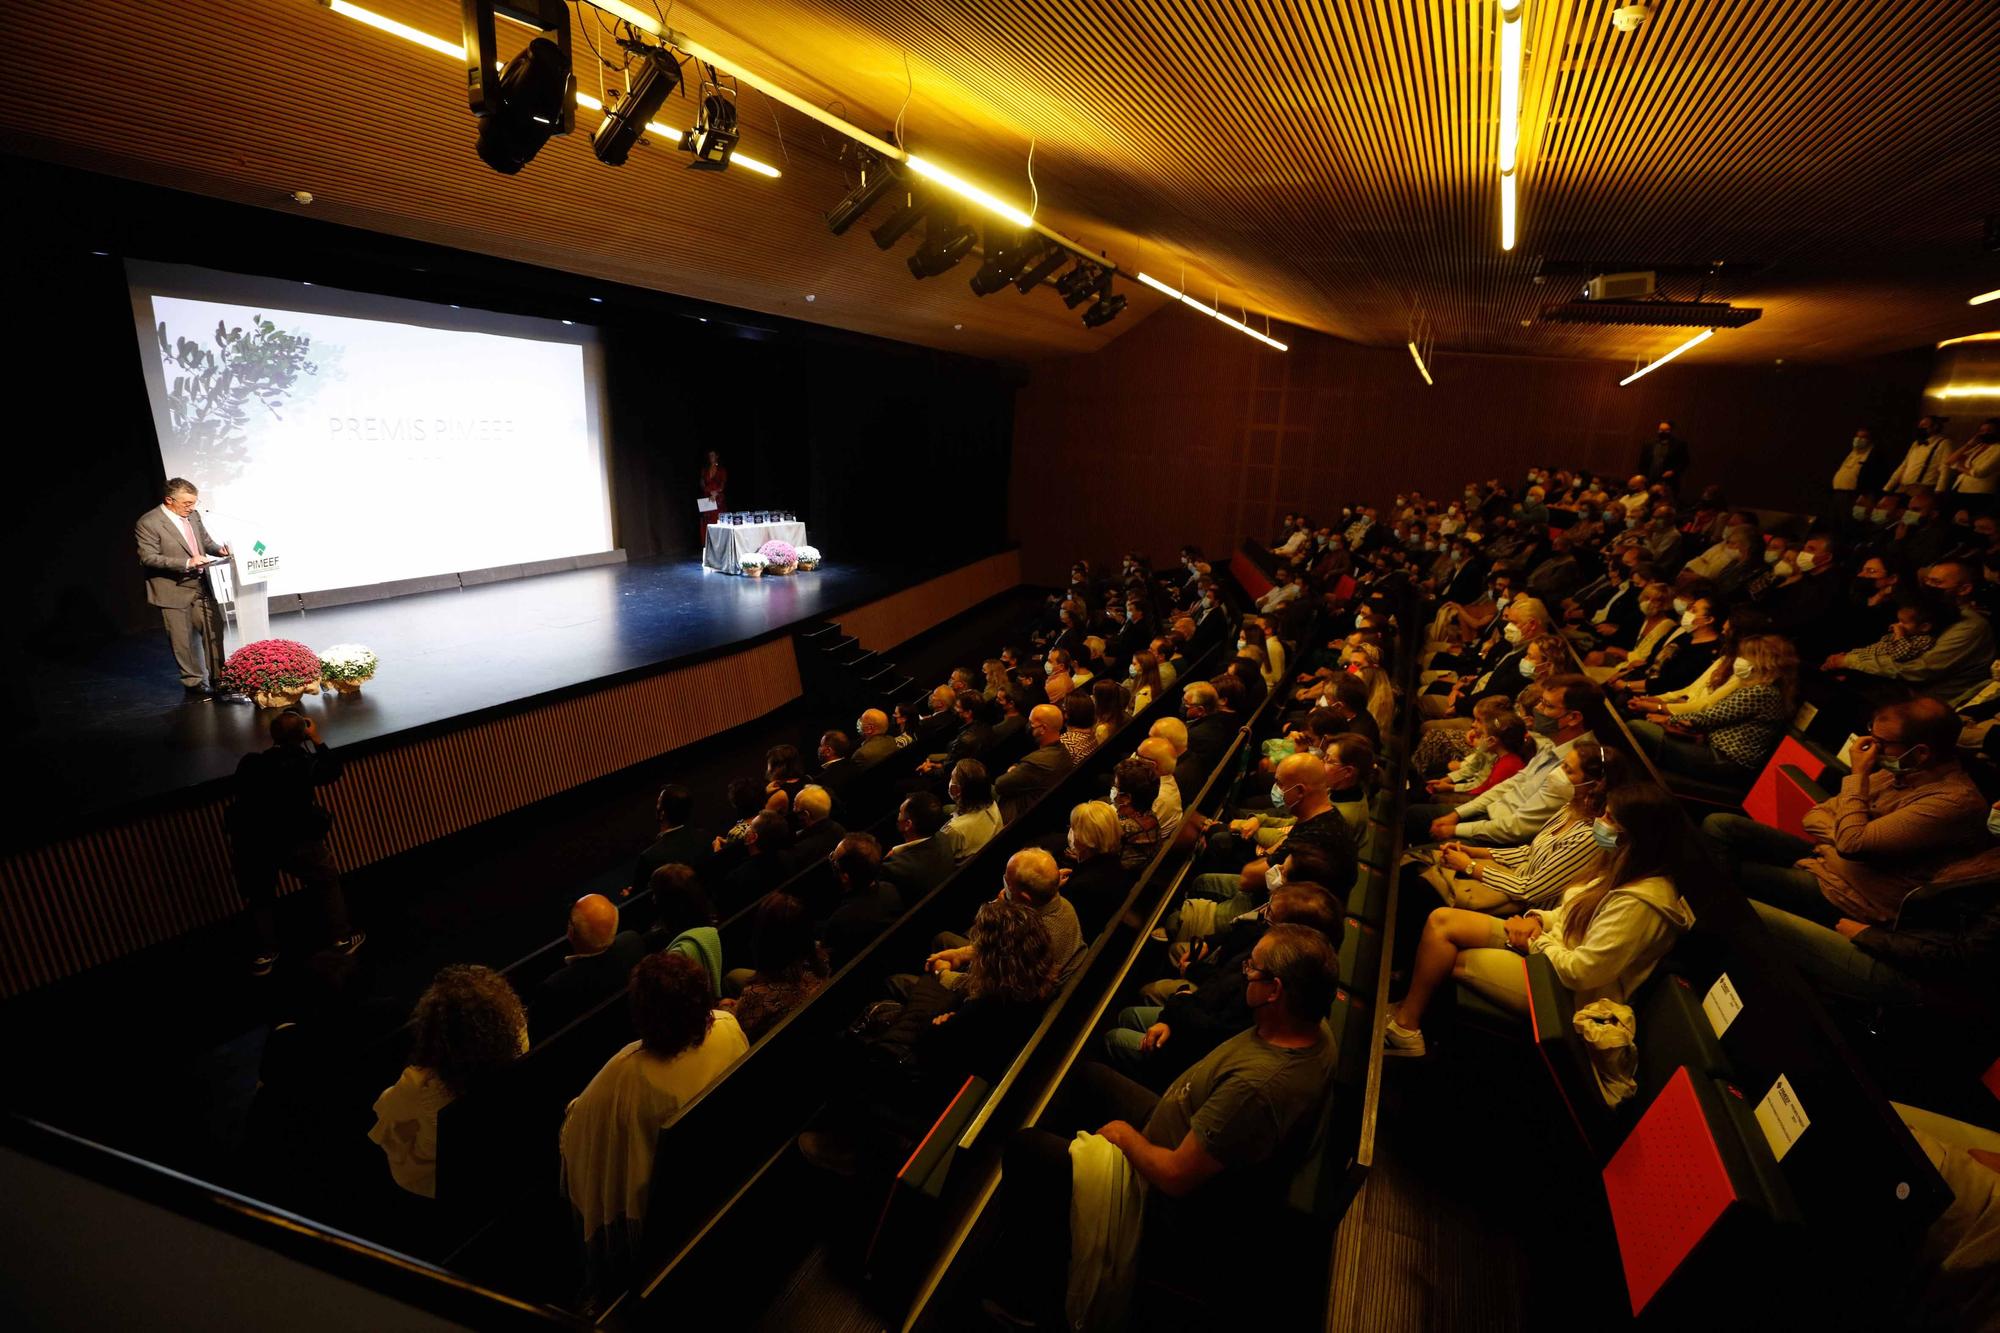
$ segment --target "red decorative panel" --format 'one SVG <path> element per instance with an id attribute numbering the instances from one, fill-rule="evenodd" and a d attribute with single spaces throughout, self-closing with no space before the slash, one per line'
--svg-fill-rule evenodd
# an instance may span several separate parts
<path id="1" fill-rule="evenodd" d="M 1738 1198 L 1685 1066 L 1675 1072 L 1602 1172 L 1634 1314 L 1639 1313 Z"/>

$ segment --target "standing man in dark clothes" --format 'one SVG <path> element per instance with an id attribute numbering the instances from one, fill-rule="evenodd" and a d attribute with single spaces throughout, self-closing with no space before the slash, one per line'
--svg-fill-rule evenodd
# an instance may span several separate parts
<path id="1" fill-rule="evenodd" d="M 314 798 L 315 789 L 335 782 L 342 766 L 332 749 L 319 741 L 315 722 L 296 707 L 278 714 L 270 723 L 271 748 L 244 756 L 236 770 L 233 799 L 225 818 L 238 890 L 245 901 L 254 934 L 253 976 L 270 974 L 279 954 L 275 915 L 277 875 L 282 871 L 292 874 L 316 897 L 333 949 L 350 956 L 363 944 L 365 934 L 350 929 L 341 887 L 326 844 L 332 816 Z"/>
<path id="2" fill-rule="evenodd" d="M 1678 496 L 1682 479 L 1691 461 L 1689 448 L 1685 442 L 1673 433 L 1672 422 L 1663 420 L 1658 425 L 1655 438 L 1642 445 L 1638 452 L 1638 465 L 1634 470 L 1651 482 L 1664 483 Z"/>

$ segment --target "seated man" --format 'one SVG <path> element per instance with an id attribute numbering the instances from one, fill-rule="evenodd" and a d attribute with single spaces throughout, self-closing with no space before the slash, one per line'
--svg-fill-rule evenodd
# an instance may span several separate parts
<path id="1" fill-rule="evenodd" d="M 1338 982 L 1336 953 L 1323 935 L 1303 925 L 1275 925 L 1257 942 L 1247 966 L 1246 1002 L 1255 1012 L 1255 1025 L 1222 1043 L 1178 1078 L 1164 1097 L 1100 1064 L 1080 1067 L 1036 1126 L 1020 1132 L 1006 1150 L 999 1229 L 1007 1284 L 1001 1305 L 1014 1315 L 1062 1321 L 1072 1253 L 1071 1207 L 1110 1197 L 1129 1201 L 1110 1240 L 1121 1256 L 1106 1267 L 1130 1273 L 1151 1194 L 1206 1235 L 1277 1206 L 1288 1175 L 1302 1158 L 1331 1076 L 1330 1045 L 1323 1028 Z M 1111 1172 L 1113 1187 L 1072 1199 L 1074 1154 L 1087 1154 L 1091 1172 Z M 1085 1302 L 1108 1295 L 1101 1280 L 1077 1283 Z M 1076 1327 L 1091 1323 L 1087 1311 L 1069 1311 Z M 1076 1137 L 1070 1132 L 1092 1126 L 1097 1133 Z"/>
<path id="2" fill-rule="evenodd" d="M 831 818 L 832 796 L 822 787 L 810 784 L 801 789 L 792 802 L 792 809 L 798 828 L 788 853 L 790 873 L 794 873 L 827 857 L 846 834 L 842 825 Z"/>
<path id="3" fill-rule="evenodd" d="M 1406 811 L 1405 837 L 1408 845 L 1451 839 L 1486 846 L 1512 846 L 1527 842 L 1567 805 L 1573 793 L 1562 771 L 1562 761 L 1578 740 L 1595 739 L 1605 723 L 1601 688 L 1581 674 L 1558 674 L 1543 682 L 1541 696 L 1532 709 L 1531 727 L 1546 744 L 1515 775 L 1456 806 L 1439 803 L 1413 803 Z"/>
<path id="4" fill-rule="evenodd" d="M 894 738 L 888 734 L 890 722 L 887 713 L 879 709 L 868 709 L 861 714 L 857 722 L 857 731 L 862 740 L 853 755 L 853 761 L 859 769 L 865 769 L 896 753 L 897 749 Z"/>
<path id="5" fill-rule="evenodd" d="M 792 872 L 788 854 L 791 843 L 790 828 L 785 816 L 765 809 L 752 818 L 743 840 L 746 856 L 723 880 L 718 894 L 725 912 L 732 912 L 751 903 L 786 880 Z"/>
<path id="6" fill-rule="evenodd" d="M 693 795 L 687 787 L 678 783 L 669 783 L 662 787 L 656 800 L 658 831 L 655 842 L 638 856 L 627 898 L 648 887 L 654 871 L 666 864 L 684 864 L 701 873 L 712 855 L 710 833 L 690 823 L 694 805 Z"/>
<path id="7" fill-rule="evenodd" d="M 903 841 L 892 849 L 881 864 L 881 877 L 898 886 L 907 901 L 915 902 L 947 879 L 956 867 L 954 842 L 937 836 L 946 821 L 942 806 L 935 796 L 922 792 L 909 795 L 898 810 L 897 827 Z"/>
<path id="8" fill-rule="evenodd" d="M 1141 742 L 1137 749 L 1137 755 L 1153 764 L 1159 779 L 1159 790 L 1152 810 L 1158 820 L 1162 838 L 1170 841 L 1175 837 L 1182 815 L 1182 796 L 1175 776 L 1176 756 L 1171 743 L 1163 737 L 1154 735 Z"/>
<path id="9" fill-rule="evenodd" d="M 1308 752 L 1287 756 L 1278 766 L 1272 789 L 1273 811 L 1291 817 L 1292 821 L 1272 848 L 1248 861 L 1240 871 L 1202 874 L 1190 881 L 1186 903 L 1179 914 L 1182 935 L 1210 935 L 1258 905 L 1266 891 L 1272 865 L 1297 848 L 1310 846 L 1327 856 L 1327 870 L 1319 881 L 1332 892 L 1343 895 L 1353 887 L 1357 874 L 1357 844 L 1347 822 L 1329 796 L 1330 775 L 1326 763 Z M 1186 818 L 1205 831 L 1219 823 L 1192 811 Z"/>
<path id="10" fill-rule="evenodd" d="M 1950 863 L 1987 844 L 1988 804 L 1959 763 L 1955 745 L 1960 725 L 1957 715 L 1937 700 L 1922 698 L 1877 709 L 1868 734 L 1852 743 L 1852 769 L 1837 793 L 1805 814 L 1803 839 L 1737 814 L 1708 815 L 1701 827 L 1731 861 L 1740 888 L 1748 896 L 1829 928 L 1845 918 L 1876 926 L 1893 922 L 1904 898 Z"/>
<path id="11" fill-rule="evenodd" d="M 1115 1026 L 1105 1033 L 1105 1060 L 1121 1072 L 1156 1088 L 1256 1021 L 1246 1002 L 1247 978 L 1243 970 L 1256 944 L 1271 926 L 1290 923 L 1307 926 L 1322 934 L 1338 949 L 1344 929 L 1340 900 L 1310 879 L 1311 867 L 1324 862 L 1317 852 L 1302 848 L 1283 863 L 1284 876 L 1263 909 L 1234 920 L 1226 931 L 1193 945 L 1175 961 L 1181 975 L 1145 986 L 1140 1003 L 1121 1010 Z"/>
<path id="12" fill-rule="evenodd" d="M 1037 747 L 995 780 L 993 790 L 1005 819 L 1010 822 L 1062 779 L 1074 766 L 1069 750 L 1059 742 L 1066 723 L 1062 709 L 1053 705 L 1043 704 L 1035 707 L 1029 715 L 1029 730 Z"/>
<path id="13" fill-rule="evenodd" d="M 860 773 L 860 767 L 852 760 L 853 740 L 844 732 L 836 729 L 827 731 L 821 736 L 817 750 L 819 771 L 815 781 L 838 802 Z"/>
<path id="14" fill-rule="evenodd" d="M 1176 774 L 1183 791 L 1197 791 L 1221 761 L 1234 738 L 1240 725 L 1237 718 L 1224 709 L 1218 688 L 1213 682 L 1193 681 L 1184 688 L 1181 701 L 1186 722 L 1186 746 Z"/>
<path id="15" fill-rule="evenodd" d="M 1002 895 L 1036 910 L 1050 933 L 1052 956 L 1064 976 L 1084 951 L 1085 943 L 1075 907 L 1061 893 L 1060 871 L 1053 854 L 1039 848 L 1026 848 L 1010 856 L 1003 873 Z M 933 940 L 934 950 L 926 960 L 925 968 L 947 986 L 962 986 L 973 953 L 969 937 L 947 932 Z M 891 990 L 899 989 L 892 978 Z"/>
<path id="16" fill-rule="evenodd" d="M 830 858 L 840 890 L 840 902 L 818 927 L 816 935 L 827 951 L 831 967 L 837 971 L 901 916 L 906 906 L 895 885 L 879 876 L 882 855 L 879 843 L 871 834 L 855 833 L 842 838 Z"/>
<path id="17" fill-rule="evenodd" d="M 530 1007 L 530 1032 L 535 1041 L 548 1036 L 607 998 L 625 989 L 631 970 L 646 951 L 641 935 L 633 931 L 619 932 L 619 911 L 607 896 L 592 893 L 579 898 L 569 911 L 567 937 L 571 950 L 558 970 L 540 982 Z"/>

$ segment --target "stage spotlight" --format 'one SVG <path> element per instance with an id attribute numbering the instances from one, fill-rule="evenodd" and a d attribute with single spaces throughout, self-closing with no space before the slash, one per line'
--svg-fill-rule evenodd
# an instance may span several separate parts
<path id="1" fill-rule="evenodd" d="M 927 218 L 925 239 L 920 247 L 907 261 L 911 274 L 919 279 L 940 275 L 952 268 L 968 254 L 978 239 L 976 229 L 970 225 L 958 222 L 954 212 L 947 207 L 940 206 L 932 210 Z"/>
<path id="2" fill-rule="evenodd" d="M 983 297 L 1012 284 L 1029 264 L 1039 257 L 1044 243 L 1040 237 L 1032 234 L 1005 236 L 988 232 L 985 260 L 969 282 L 973 294 Z"/>
<path id="3" fill-rule="evenodd" d="M 872 230 L 871 235 L 878 248 L 886 250 L 891 248 L 923 218 L 931 205 L 929 198 L 909 191 L 890 216 Z"/>
<path id="4" fill-rule="evenodd" d="M 1075 309 L 1086 301 L 1101 294 L 1101 289 L 1108 290 L 1108 276 L 1100 266 L 1088 261 L 1079 261 L 1077 265 L 1057 283 L 1057 289 L 1068 308 Z"/>
<path id="5" fill-rule="evenodd" d="M 1051 243 L 1044 254 L 1017 279 L 1015 286 L 1020 293 L 1027 294 L 1036 289 L 1069 259 L 1069 252 Z"/>
<path id="6" fill-rule="evenodd" d="M 463 0 L 464 40 L 470 109 L 480 118 L 476 152 L 488 165 L 505 174 L 515 174 L 531 161 L 550 136 L 570 133 L 574 127 L 575 85 L 569 42 L 569 12 L 564 0 Z M 542 31 L 496 76 L 498 59 L 495 32 L 496 13 Z"/>
<path id="7" fill-rule="evenodd" d="M 619 166 L 625 163 L 634 144 L 640 139 L 666 99 L 680 83 L 681 75 L 677 63 L 663 52 L 649 51 L 641 57 L 641 69 L 621 99 L 605 109 L 604 117 L 592 138 L 592 150 L 599 160 L 608 165 Z"/>
<path id="8" fill-rule="evenodd" d="M 710 81 L 703 85 L 701 106 L 696 125 L 685 133 L 680 144 L 681 150 L 692 153 L 697 160 L 688 164 L 690 170 L 722 171 L 726 169 L 740 136 L 733 92 Z"/>
<path id="9" fill-rule="evenodd" d="M 855 157 L 861 179 L 826 216 L 832 235 L 842 235 L 872 207 L 896 182 L 896 174 L 886 161 L 865 148 L 856 148 Z"/>
<path id="10" fill-rule="evenodd" d="M 1125 310 L 1127 303 L 1126 295 L 1110 293 L 1108 281 L 1103 294 L 1099 298 L 1083 315 L 1083 321 L 1087 327 L 1096 328 L 1111 321 Z"/>

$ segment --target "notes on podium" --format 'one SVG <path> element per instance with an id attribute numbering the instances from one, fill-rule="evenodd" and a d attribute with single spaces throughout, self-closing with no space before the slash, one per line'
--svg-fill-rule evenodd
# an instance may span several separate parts
<path id="1" fill-rule="evenodd" d="M 712 513 L 717 511 L 719 507 L 715 500 L 705 496 L 696 499 L 697 511 L 703 513 Z"/>

